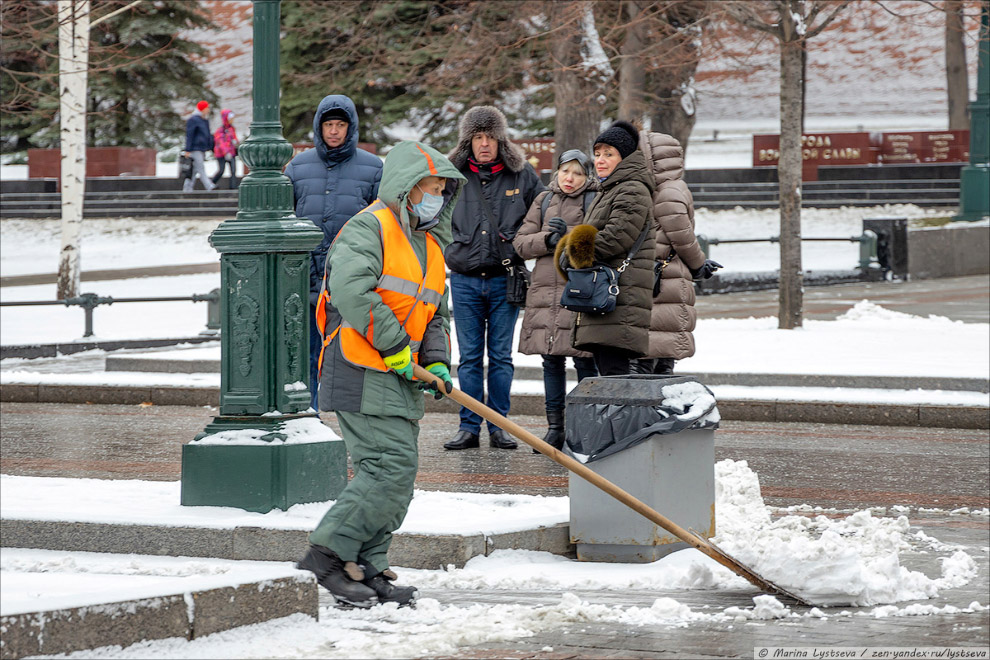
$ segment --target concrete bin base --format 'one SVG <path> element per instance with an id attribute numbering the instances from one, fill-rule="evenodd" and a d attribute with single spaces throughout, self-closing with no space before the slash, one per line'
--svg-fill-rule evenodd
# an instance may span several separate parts
<path id="1" fill-rule="evenodd" d="M 587 464 L 589 468 L 615 484 L 685 529 L 693 530 L 706 538 L 713 537 L 715 530 L 714 491 L 714 429 L 699 429 L 664 435 L 654 435 L 639 444 L 620 452 Z M 571 541 L 575 544 L 578 559 L 584 561 L 643 563 L 654 561 L 688 546 L 665 530 L 583 479 L 571 473 L 569 479 Z"/>

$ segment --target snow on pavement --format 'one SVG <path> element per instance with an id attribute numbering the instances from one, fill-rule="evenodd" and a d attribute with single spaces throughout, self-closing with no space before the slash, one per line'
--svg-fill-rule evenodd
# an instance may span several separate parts
<path id="1" fill-rule="evenodd" d="M 399 609 L 390 604 L 367 610 L 320 609 L 319 622 L 300 615 L 231 630 L 192 641 L 173 639 L 141 643 L 125 648 L 107 647 L 74 653 L 70 657 L 112 658 L 279 657 L 419 657 L 454 654 L 463 646 L 504 643 L 567 626 L 606 622 L 632 626 L 687 626 L 717 622 L 791 620 L 808 618 L 839 619 L 850 616 L 883 617 L 950 614 L 985 611 L 987 605 L 972 601 L 967 608 L 940 602 L 894 605 L 901 600 L 935 600 L 941 591 L 965 585 L 977 575 L 975 560 L 962 549 L 910 531 L 906 517 L 876 518 L 865 510 L 844 518 L 788 516 L 772 521 L 760 494 L 757 477 L 744 462 L 725 460 L 716 464 L 717 543 L 767 577 L 822 602 L 873 606 L 855 611 L 813 608 L 798 613 L 771 595 L 754 596 L 752 607 L 693 608 L 669 596 L 655 599 L 651 606 L 625 606 L 591 602 L 579 594 L 607 590 L 665 591 L 747 589 L 748 583 L 695 550 L 683 550 L 651 564 L 615 564 L 583 563 L 543 552 L 502 550 L 470 560 L 464 567 L 441 570 L 399 569 L 401 581 L 429 590 L 546 592 L 547 597 L 530 599 L 532 604 L 513 602 L 446 605 L 431 597 L 420 598 L 416 609 Z M 7 580 L 11 573 L 67 573 L 70 587 L 76 574 L 105 572 L 111 575 L 212 574 L 235 570 L 224 566 L 250 563 L 180 558 L 170 572 L 154 565 L 164 559 L 128 556 L 123 562 L 88 554 L 4 549 L 2 589 L 12 583 L 24 588 L 25 580 Z M 940 552 L 941 574 L 931 577 L 899 565 L 901 552 Z M 31 491 L 64 506 L 67 492 L 58 490 L 49 496 L 39 482 Z M 441 492 L 433 504 L 438 510 L 452 505 Z M 16 594 L 22 603 L 29 595 Z M 9 477 L 0 484 L 9 489 Z M 272 563 L 285 570 L 287 563 Z M 1 501 L 9 501 L 7 489 Z"/>

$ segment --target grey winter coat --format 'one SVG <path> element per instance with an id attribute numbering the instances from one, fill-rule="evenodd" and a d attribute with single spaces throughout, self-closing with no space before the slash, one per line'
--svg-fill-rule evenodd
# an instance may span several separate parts
<path id="1" fill-rule="evenodd" d="M 655 185 L 653 176 L 648 170 L 643 152 L 638 150 L 622 160 L 602 184 L 602 191 L 588 212 L 585 223 L 568 232 L 557 246 L 557 266 L 563 261 L 574 267 L 586 267 L 597 261 L 618 269 L 645 227 L 652 222 L 652 195 Z M 654 234 L 648 230 L 645 241 L 619 279 L 619 291 L 616 308 L 605 315 L 576 314 L 571 343 L 575 349 L 589 350 L 596 344 L 624 351 L 632 357 L 644 356 L 648 351 L 651 304 L 653 282 Z"/>
<path id="2" fill-rule="evenodd" d="M 575 350 L 571 345 L 570 338 L 574 314 L 560 306 L 560 299 L 565 281 L 555 268 L 552 251 L 546 247 L 546 238 L 549 233 L 547 223 L 551 218 L 560 217 L 572 228 L 583 222 L 585 191 L 598 189 L 597 181 L 590 179 L 580 188 L 571 194 L 564 194 L 554 177 L 549 184 L 549 191 L 540 194 L 530 208 L 513 242 L 517 254 L 524 260 L 536 259 L 527 296 L 519 343 L 519 352 L 526 354 L 590 357 L 589 353 Z M 545 214 L 541 218 L 542 205 L 547 194 L 552 196 Z"/>
<path id="3" fill-rule="evenodd" d="M 660 293 L 653 301 L 648 357 L 683 359 L 694 355 L 695 347 L 692 332 L 696 324 L 695 291 L 690 270 L 700 268 L 706 260 L 694 233 L 694 212 L 692 195 L 683 179 L 683 151 L 677 140 L 667 134 L 641 132 L 640 147 L 645 154 L 656 184 L 653 195 L 656 259 L 661 262 L 670 255 L 672 247 L 676 253 L 663 271 Z"/>
<path id="4" fill-rule="evenodd" d="M 383 164 L 380 158 L 357 147 L 358 139 L 358 116 L 353 102 L 344 95 L 328 95 L 320 102 L 313 118 L 314 148 L 297 155 L 287 166 L 284 173 L 293 183 L 296 217 L 307 218 L 323 231 L 324 237 L 320 245 L 312 251 L 310 286 L 312 300 L 319 294 L 327 251 L 342 226 L 351 218 L 373 202 L 378 196 Z M 350 118 L 345 142 L 339 147 L 330 149 L 323 140 L 320 120 L 324 113 L 335 108 L 343 110 Z"/>

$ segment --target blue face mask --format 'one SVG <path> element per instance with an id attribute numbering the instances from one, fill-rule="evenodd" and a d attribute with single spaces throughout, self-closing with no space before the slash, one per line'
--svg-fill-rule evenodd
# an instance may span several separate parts
<path id="1" fill-rule="evenodd" d="M 425 192 L 417 185 L 423 195 L 420 202 L 412 205 L 412 209 L 420 219 L 421 225 L 434 219 L 443 207 L 444 199 L 442 195 L 435 195 Z"/>

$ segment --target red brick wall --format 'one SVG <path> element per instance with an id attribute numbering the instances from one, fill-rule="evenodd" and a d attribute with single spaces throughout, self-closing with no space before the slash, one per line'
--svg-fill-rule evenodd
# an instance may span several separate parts
<path id="1" fill-rule="evenodd" d="M 132 176 L 156 176 L 156 150 L 147 148 L 115 147 L 87 148 L 86 177 L 118 176 L 125 174 Z M 60 178 L 60 170 L 61 154 L 59 149 L 28 149 L 28 178 Z"/>

